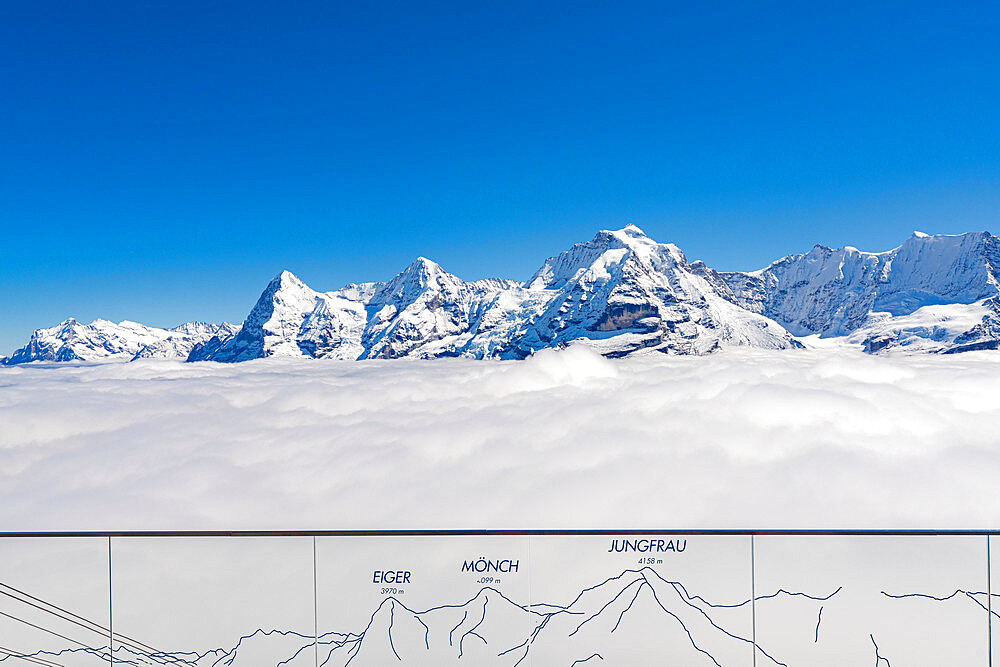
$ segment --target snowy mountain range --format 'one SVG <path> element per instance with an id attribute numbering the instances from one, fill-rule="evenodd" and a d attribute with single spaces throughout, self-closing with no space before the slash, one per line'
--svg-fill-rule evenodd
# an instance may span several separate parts
<path id="1" fill-rule="evenodd" d="M 8 365 L 36 361 L 127 361 L 146 358 L 186 358 L 196 345 L 217 336 L 232 337 L 240 328 L 226 322 L 220 325 L 197 322 L 186 323 L 171 329 L 156 328 L 129 321 L 117 323 L 99 319 L 85 325 L 71 318 L 55 326 L 36 330 L 26 345 L 1 361 Z"/>
<path id="2" fill-rule="evenodd" d="M 951 236 L 915 233 L 896 249 L 878 253 L 816 245 L 809 253 L 787 256 L 754 273 L 719 272 L 698 261 L 689 263 L 678 246 L 654 242 L 633 224 L 616 231 L 599 231 L 595 237 L 549 259 L 524 283 L 496 278 L 466 282 L 421 256 L 388 282 L 352 284 L 332 292 L 316 292 L 286 270 L 270 281 L 242 325 L 191 323 L 163 330 L 127 321 L 117 324 L 102 320 L 83 326 L 71 318 L 56 326 L 35 331 L 27 345 L 1 361 L 6 365 L 33 361 L 122 360 L 157 358 L 234 362 L 272 356 L 343 359 L 468 357 L 510 359 L 526 358 L 536 350 L 581 342 L 612 358 L 642 352 L 702 354 L 734 346 L 782 349 L 832 342 L 858 346 L 871 353 L 895 349 L 940 353 L 997 348 L 1000 343 L 1000 239 L 984 231 Z"/>

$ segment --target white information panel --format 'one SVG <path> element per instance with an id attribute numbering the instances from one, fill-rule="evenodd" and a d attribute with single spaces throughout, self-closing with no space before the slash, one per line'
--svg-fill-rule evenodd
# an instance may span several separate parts
<path id="1" fill-rule="evenodd" d="M 10 667 L 31 665 L 69 665 L 85 667 L 107 665 L 110 659 L 109 544 L 107 538 L 0 538 L 0 666 Z"/>
<path id="2" fill-rule="evenodd" d="M 115 659 L 123 664 L 230 665 L 276 665 L 292 657 L 301 647 L 314 644 L 312 539 L 300 537 L 185 537 L 177 538 L 114 538 L 112 544 L 113 620 L 116 634 Z M 155 649 L 141 652 L 133 646 L 124 646 L 117 633 Z M 311 654 L 294 665 L 313 664 Z"/>
<path id="3" fill-rule="evenodd" d="M 904 666 L 909 665 L 988 665 L 988 631 L 986 607 L 986 537 L 942 536 L 764 536 L 755 538 L 756 632 L 759 647 L 774 651 L 769 657 L 758 654 L 757 665 L 808 665 L 812 667 L 839 667 L 846 665 Z"/>
<path id="4" fill-rule="evenodd" d="M 681 665 L 685 667 L 841 667 L 845 665 L 936 667 L 952 665 L 989 667 L 1000 655 L 991 638 L 1000 632 L 1000 577 L 1000 540 L 988 535 L 794 534 L 499 534 L 38 537 L 0 537 L 0 666 L 93 667 L 111 664 L 204 667 L 384 667 L 388 665 L 538 667 Z"/>

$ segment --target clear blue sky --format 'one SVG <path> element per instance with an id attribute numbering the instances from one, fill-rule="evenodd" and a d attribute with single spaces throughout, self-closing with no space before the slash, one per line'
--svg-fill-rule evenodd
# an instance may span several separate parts
<path id="1" fill-rule="evenodd" d="M 898 245 L 914 228 L 935 234 L 1000 228 L 1000 2 L 723 3 L 548 3 L 184 2 L 41 2 L 5 2 L 0 29 L 0 290 L 0 354 L 22 345 L 32 330 L 67 318 L 132 319 L 163 327 L 191 319 L 241 321 L 270 277 L 286 267 L 317 289 L 334 289 L 349 281 L 386 279 L 422 254 L 465 279 L 496 275 L 525 280 L 543 259 L 606 228 L 632 223 L 720 269 L 752 269 L 818 242 L 880 250 Z"/>

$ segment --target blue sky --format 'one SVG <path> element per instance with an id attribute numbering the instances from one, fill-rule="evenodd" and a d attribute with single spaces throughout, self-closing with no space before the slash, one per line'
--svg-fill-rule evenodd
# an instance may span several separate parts
<path id="1" fill-rule="evenodd" d="M 899 244 L 914 228 L 935 234 L 1000 228 L 1000 49 L 995 48 L 1000 3 L 755 3 L 272 3 L 235 2 L 6 3 L 0 29 L 0 243 L 0 290 L 0 354 L 22 345 L 32 330 L 67 318 L 131 319 L 165 327 L 188 319 L 240 321 L 272 275 L 287 267 L 317 289 L 334 289 L 349 281 L 387 279 L 420 254 L 462 277 L 527 278 L 544 259 L 601 229 L 632 223 L 720 269 L 752 269 L 817 243 L 883 250 Z"/>

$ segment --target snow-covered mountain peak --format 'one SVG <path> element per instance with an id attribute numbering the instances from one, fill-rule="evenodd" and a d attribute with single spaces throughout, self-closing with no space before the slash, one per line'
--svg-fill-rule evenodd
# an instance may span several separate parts
<path id="1" fill-rule="evenodd" d="M 443 277 L 458 280 L 447 272 L 437 263 L 422 256 L 419 256 L 413 261 L 398 275 L 403 277 L 403 282 L 413 282 L 425 287 L 430 286 L 437 281 L 438 278 Z"/>
<path id="2" fill-rule="evenodd" d="M 547 295 L 544 306 L 533 323 L 533 334 L 524 340 L 532 349 L 587 338 L 611 355 L 620 355 L 641 349 L 655 349 L 665 353 L 703 353 L 724 345 L 758 345 L 762 347 L 789 347 L 794 345 L 790 335 L 774 323 L 739 308 L 726 285 L 702 264 L 697 267 L 690 265 L 678 247 L 650 239 L 637 226 L 631 225 L 619 230 L 601 230 L 591 241 L 575 245 L 567 251 L 547 260 L 527 284 L 528 291 Z"/>
<path id="3" fill-rule="evenodd" d="M 371 299 L 371 303 L 390 304 L 400 309 L 413 302 L 425 291 L 453 293 L 458 292 L 464 284 L 462 280 L 446 271 L 438 264 L 423 257 L 418 257 L 401 272 L 377 289 Z"/>
<path id="4" fill-rule="evenodd" d="M 599 233 L 609 234 L 613 235 L 624 243 L 629 244 L 635 241 L 641 242 L 654 243 L 644 232 L 644 231 L 635 224 L 630 223 L 620 229 L 616 230 L 603 230 Z"/>
<path id="5" fill-rule="evenodd" d="M 268 286 L 267 291 L 275 292 L 284 289 L 292 289 L 296 290 L 305 289 L 310 289 L 296 275 L 287 270 L 283 270 L 271 280 Z"/>
<path id="6" fill-rule="evenodd" d="M 527 281 L 527 287 L 532 290 L 545 289 L 559 289 L 571 283 L 591 284 L 605 280 L 618 274 L 628 259 L 651 261 L 654 256 L 667 257 L 669 262 L 687 263 L 680 249 L 671 244 L 660 244 L 650 238 L 637 226 L 630 224 L 618 230 L 600 230 L 590 242 L 576 244 L 568 250 L 546 260 L 542 267 Z"/>
<path id="7" fill-rule="evenodd" d="M 277 313 L 279 317 L 290 311 L 311 310 L 318 294 L 304 283 L 295 275 L 286 270 L 277 275 L 268 285 L 249 314 L 246 321 L 257 321 L 264 322 L 269 320 Z"/>
<path id="8" fill-rule="evenodd" d="M 364 305 L 368 316 L 360 341 L 365 350 L 362 358 L 393 358 L 406 355 L 435 356 L 459 342 L 439 343 L 444 340 L 461 335 L 468 336 L 472 321 L 479 311 L 497 292 L 516 289 L 519 285 L 497 280 L 485 280 L 466 282 L 446 271 L 436 263 L 423 257 L 419 257 L 405 269 L 387 282 L 379 285 Z M 422 352 L 425 347 L 434 347 L 434 352 Z"/>
<path id="9" fill-rule="evenodd" d="M 408 265 L 407 270 L 417 270 L 430 272 L 441 269 L 440 265 L 433 261 L 423 256 L 418 256 Z"/>
<path id="10" fill-rule="evenodd" d="M 300 356 L 295 337 L 306 318 L 325 297 L 310 288 L 291 272 L 284 270 L 271 280 L 248 315 L 238 333 L 228 339 L 217 338 L 208 341 L 192 350 L 191 360 L 212 359 L 224 361 L 241 361 L 277 353 L 286 356 Z"/>
<path id="11" fill-rule="evenodd" d="M 659 244 L 648 236 L 637 226 L 631 223 L 617 230 L 599 230 L 591 242 L 597 245 L 604 245 L 609 248 L 626 247 L 635 248 Z"/>
<path id="12" fill-rule="evenodd" d="M 65 320 L 57 325 L 52 329 L 57 329 L 61 332 L 70 333 L 75 329 L 82 326 L 75 318 L 71 317 Z"/>
<path id="13" fill-rule="evenodd" d="M 635 256 L 647 258 L 651 255 L 661 255 L 668 256 L 674 262 L 686 263 L 686 258 L 678 246 L 670 243 L 660 243 L 646 235 L 640 228 L 632 223 L 619 230 L 601 230 L 593 241 L 598 242 L 602 239 L 607 242 L 609 248 L 620 247 L 627 247 Z"/>
<path id="14" fill-rule="evenodd" d="M 282 271 L 270 284 L 258 301 L 259 312 L 263 315 L 265 311 L 269 315 L 276 311 L 291 308 L 297 309 L 304 305 L 311 305 L 315 300 L 317 293 L 306 285 L 293 274 L 287 271 Z"/>

